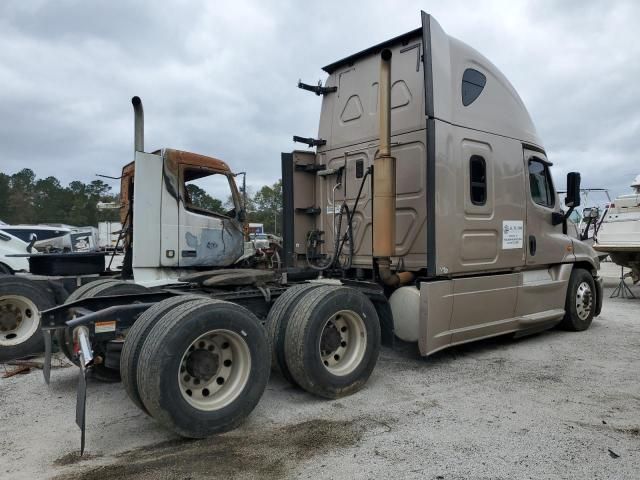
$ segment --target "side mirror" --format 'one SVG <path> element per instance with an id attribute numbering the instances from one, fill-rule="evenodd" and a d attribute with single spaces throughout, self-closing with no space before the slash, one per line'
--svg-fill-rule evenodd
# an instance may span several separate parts
<path id="1" fill-rule="evenodd" d="M 582 210 L 582 217 L 585 218 L 590 218 L 592 215 L 592 208 L 588 207 L 587 207 Z"/>
<path id="2" fill-rule="evenodd" d="M 30 241 L 30 242 L 27 247 L 27 252 L 30 253 L 32 252 L 34 245 L 37 240 L 37 236 L 35 233 L 31 233 L 29 237 Z"/>
<path id="3" fill-rule="evenodd" d="M 567 174 L 567 195 L 565 199 L 565 205 L 572 209 L 579 206 L 581 203 L 580 189 L 581 177 L 579 172 L 571 172 Z"/>
<path id="4" fill-rule="evenodd" d="M 244 209 L 242 209 L 238 212 L 237 219 L 240 223 L 244 223 L 246 220 L 247 215 Z"/>

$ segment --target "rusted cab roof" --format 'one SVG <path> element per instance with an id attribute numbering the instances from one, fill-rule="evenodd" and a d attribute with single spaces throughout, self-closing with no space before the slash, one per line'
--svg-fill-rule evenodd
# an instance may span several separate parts
<path id="1" fill-rule="evenodd" d="M 184 151 L 172 149 L 164 149 L 163 156 L 166 161 L 176 164 L 185 164 L 204 167 L 224 173 L 231 173 L 229 166 L 224 161 L 211 157 Z M 153 153 L 161 153 L 159 150 Z"/>

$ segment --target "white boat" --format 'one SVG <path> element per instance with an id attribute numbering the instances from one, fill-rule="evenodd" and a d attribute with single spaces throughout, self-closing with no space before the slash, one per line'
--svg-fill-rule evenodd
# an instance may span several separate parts
<path id="1" fill-rule="evenodd" d="M 631 275 L 634 283 L 640 282 L 640 175 L 638 175 L 632 184 L 633 193 L 617 197 L 609 207 L 597 231 L 595 250 L 608 253 L 612 261 L 621 266 L 631 268 Z"/>

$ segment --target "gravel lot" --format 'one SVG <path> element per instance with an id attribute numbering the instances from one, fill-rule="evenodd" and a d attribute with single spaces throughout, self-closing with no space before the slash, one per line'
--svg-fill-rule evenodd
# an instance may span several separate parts
<path id="1" fill-rule="evenodd" d="M 119 478 L 172 479 L 231 478 L 421 478 L 444 479 L 493 478 L 513 479 L 536 478 L 640 478 L 640 300 L 606 299 L 602 314 L 585 333 L 568 333 L 555 330 L 519 340 L 500 338 L 451 349 L 422 360 L 413 348 L 383 349 L 378 365 L 366 388 L 357 394 L 337 401 L 321 400 L 293 388 L 274 374 L 257 409 L 239 430 L 202 441 L 183 441 L 158 426 L 130 402 L 120 384 L 89 383 L 86 454 L 78 458 L 79 432 L 74 422 L 76 368 L 54 369 L 50 388 L 44 384 L 39 371 L 0 380 L 0 478 L 114 479 Z M 603 264 L 607 297 L 615 284 L 617 271 L 612 264 Z M 640 286 L 631 288 L 640 299 Z"/>

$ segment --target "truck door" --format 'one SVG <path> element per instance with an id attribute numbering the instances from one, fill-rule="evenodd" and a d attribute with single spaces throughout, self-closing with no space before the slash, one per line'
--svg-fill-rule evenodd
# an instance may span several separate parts
<path id="1" fill-rule="evenodd" d="M 178 210 L 179 236 L 178 263 L 180 267 L 219 267 L 232 265 L 243 253 L 243 239 L 242 224 L 238 218 L 240 210 L 239 198 L 227 173 L 221 173 L 205 167 L 182 164 L 180 168 L 180 198 Z"/>
<path id="2" fill-rule="evenodd" d="M 552 225 L 552 213 L 561 212 L 560 203 L 554 187 L 550 171 L 551 163 L 547 160 L 546 155 L 540 152 L 524 149 L 524 155 L 527 198 L 527 219 L 525 231 L 526 263 L 532 266 L 536 265 L 543 266 L 561 262 L 571 245 L 571 241 L 567 235 L 563 234 L 562 225 Z"/>

